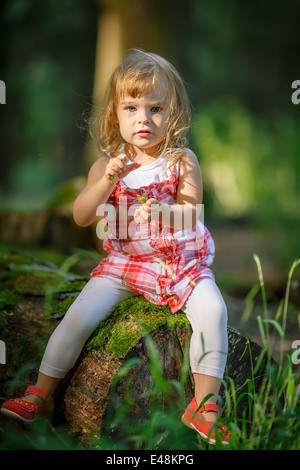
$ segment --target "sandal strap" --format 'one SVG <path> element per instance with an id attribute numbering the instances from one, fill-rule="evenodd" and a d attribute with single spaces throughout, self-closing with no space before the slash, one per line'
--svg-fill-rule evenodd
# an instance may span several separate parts
<path id="1" fill-rule="evenodd" d="M 24 396 L 28 395 L 29 394 L 34 394 L 43 398 L 46 400 L 47 399 L 52 399 L 52 397 L 50 393 L 43 389 L 39 387 L 31 385 L 30 387 L 29 385 L 25 392 Z"/>
<path id="2" fill-rule="evenodd" d="M 201 412 L 205 411 L 209 412 L 210 411 L 217 412 L 217 414 L 219 410 L 219 406 L 216 404 L 211 404 L 207 403 L 209 404 L 205 404 L 201 407 L 199 411 Z"/>

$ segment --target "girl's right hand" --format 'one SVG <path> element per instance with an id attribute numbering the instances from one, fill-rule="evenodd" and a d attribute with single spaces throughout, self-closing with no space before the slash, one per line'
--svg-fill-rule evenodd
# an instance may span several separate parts
<path id="1" fill-rule="evenodd" d="M 126 154 L 121 154 L 116 157 L 110 159 L 110 160 L 106 166 L 105 174 L 105 178 L 112 184 L 117 183 L 118 180 L 123 178 L 132 171 L 140 167 L 142 164 L 135 162 L 128 164 L 126 164 L 124 160 L 126 159 Z"/>

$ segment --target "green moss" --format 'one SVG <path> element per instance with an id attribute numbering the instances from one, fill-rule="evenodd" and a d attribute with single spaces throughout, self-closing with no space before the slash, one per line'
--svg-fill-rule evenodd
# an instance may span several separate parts
<path id="1" fill-rule="evenodd" d="M 5 290 L 0 291 L 0 310 L 16 305 L 19 299 L 19 295 L 18 297 L 15 293 L 8 289 L 3 289 Z"/>
<path id="2" fill-rule="evenodd" d="M 38 270 L 30 272 L 25 271 L 21 269 L 17 270 L 16 269 L 4 274 L 0 278 L 5 286 L 14 292 L 21 295 L 42 295 L 59 292 L 74 292 L 82 290 L 87 281 L 79 279 L 69 280 L 55 272 L 39 271 Z"/>
<path id="3" fill-rule="evenodd" d="M 31 265 L 33 262 L 30 258 L 17 253 L 11 252 L 7 253 L 0 253 L 0 271 L 4 271 L 9 269 L 13 266 L 27 265 Z"/>
<path id="4" fill-rule="evenodd" d="M 63 300 L 58 303 L 52 310 L 51 314 L 51 318 L 59 319 L 63 317 L 72 304 L 76 298 L 78 296 L 74 295 L 76 296 L 69 296 Z"/>
<path id="5" fill-rule="evenodd" d="M 169 307 L 159 306 L 151 303 L 141 296 L 137 296 L 120 303 L 107 319 L 103 320 L 87 344 L 87 350 L 92 351 L 105 348 L 113 357 L 119 359 L 124 358 L 131 348 L 135 346 L 142 337 L 149 333 L 166 324 L 173 327 L 189 328 L 189 322 L 184 313 L 180 312 L 173 314 Z"/>
<path id="6" fill-rule="evenodd" d="M 74 274 L 66 273 L 54 265 L 49 263 L 44 263 L 30 257 L 20 254 L 19 253 L 0 253 L 0 288 L 21 295 L 44 295 L 59 292 L 80 292 L 86 283 L 85 279 Z M 1 306 L 1 297 L 0 299 L 0 308 Z"/>

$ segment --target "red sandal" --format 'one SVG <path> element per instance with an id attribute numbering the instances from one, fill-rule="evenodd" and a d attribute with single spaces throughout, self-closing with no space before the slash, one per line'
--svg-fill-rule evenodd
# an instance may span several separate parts
<path id="1" fill-rule="evenodd" d="M 222 424 L 215 425 L 215 423 L 211 421 L 207 421 L 201 414 L 205 411 L 213 411 L 217 413 L 219 409 L 218 405 L 214 404 L 204 404 L 200 409 L 197 403 L 195 397 L 193 399 L 186 409 L 182 417 L 183 424 L 192 429 L 197 431 L 200 435 L 203 438 L 213 445 L 217 443 L 216 429 L 221 441 L 222 445 L 227 445 L 230 437 L 230 433 L 224 425 Z"/>
<path id="2" fill-rule="evenodd" d="M 7 401 L 1 406 L 1 410 L 2 414 L 14 419 L 21 421 L 25 423 L 30 423 L 43 416 L 49 415 L 53 409 L 53 399 L 51 395 L 46 391 L 36 386 L 29 386 L 26 390 L 24 397 L 19 398 L 11 399 Z M 28 402 L 25 398 L 27 394 L 34 394 L 40 396 L 46 401 L 40 405 Z"/>

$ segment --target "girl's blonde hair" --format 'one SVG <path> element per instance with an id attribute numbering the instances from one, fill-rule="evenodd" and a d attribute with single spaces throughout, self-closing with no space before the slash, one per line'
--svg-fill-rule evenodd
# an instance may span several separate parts
<path id="1" fill-rule="evenodd" d="M 132 154 L 133 150 L 129 144 L 124 143 L 119 131 L 117 115 L 117 106 L 120 98 L 126 93 L 133 97 L 140 97 L 146 92 L 152 90 L 161 85 L 163 79 L 167 86 L 167 97 L 169 108 L 169 119 L 166 134 L 160 146 L 159 154 L 167 154 L 173 157 L 180 157 L 188 143 L 187 136 L 190 125 L 190 106 L 184 84 L 177 70 L 166 60 L 156 54 L 134 49 L 131 53 L 114 71 L 108 84 L 102 105 L 95 118 L 94 123 L 98 133 L 97 146 L 100 152 L 112 157 L 119 154 L 123 145 L 125 153 Z"/>

